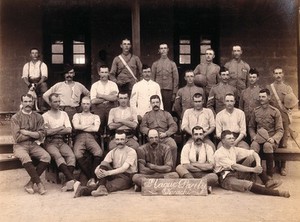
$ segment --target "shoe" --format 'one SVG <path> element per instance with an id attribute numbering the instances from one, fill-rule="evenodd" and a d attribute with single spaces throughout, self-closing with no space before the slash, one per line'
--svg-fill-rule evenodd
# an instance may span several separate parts
<path id="1" fill-rule="evenodd" d="M 207 186 L 208 195 L 209 194 L 213 193 L 212 192 L 212 186 Z"/>
<path id="2" fill-rule="evenodd" d="M 88 180 L 87 185 L 89 187 L 96 187 L 97 185 L 97 184 L 94 178 L 92 178 Z"/>
<path id="3" fill-rule="evenodd" d="M 280 172 L 281 176 L 287 176 L 287 172 L 285 168 L 281 168 Z"/>
<path id="4" fill-rule="evenodd" d="M 97 189 L 97 190 L 92 191 L 91 194 L 91 195 L 95 197 L 100 196 L 107 196 L 108 194 L 108 192 L 105 186 L 104 185 L 100 185 Z"/>
<path id="5" fill-rule="evenodd" d="M 134 187 L 134 191 L 137 192 L 141 192 L 141 187 L 135 184 Z"/>
<path id="6" fill-rule="evenodd" d="M 272 180 L 268 180 L 265 185 L 265 187 L 270 189 L 274 189 L 278 187 L 282 184 L 282 181 L 278 180 L 276 180 L 270 179 Z"/>
<path id="7" fill-rule="evenodd" d="M 35 190 L 34 192 L 33 185 L 34 185 L 32 181 L 30 180 L 24 187 L 25 191 L 30 194 L 34 194 Z"/>
<path id="8" fill-rule="evenodd" d="M 279 196 L 287 198 L 291 197 L 290 196 L 290 195 L 289 191 L 279 191 Z"/>
<path id="9" fill-rule="evenodd" d="M 75 180 L 69 180 L 71 181 L 67 181 L 63 187 L 61 188 L 62 192 L 71 191 L 72 191 L 74 190 L 74 186 Z"/>
<path id="10" fill-rule="evenodd" d="M 74 188 L 74 196 L 73 197 L 75 198 L 83 196 L 82 195 L 82 190 L 86 187 L 82 186 L 81 185 L 79 181 L 77 181 L 76 183 L 75 181 Z"/>
<path id="11" fill-rule="evenodd" d="M 47 191 L 42 183 L 41 182 L 37 184 L 38 189 L 38 193 L 41 195 L 44 195 Z"/>

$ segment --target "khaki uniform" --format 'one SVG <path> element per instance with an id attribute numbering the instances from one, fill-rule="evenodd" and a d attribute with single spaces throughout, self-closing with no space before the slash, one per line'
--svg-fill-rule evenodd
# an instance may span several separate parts
<path id="1" fill-rule="evenodd" d="M 207 102 L 207 108 L 209 108 L 215 111 L 215 113 L 217 113 L 225 108 L 224 99 L 225 95 L 229 93 L 231 93 L 235 95 L 236 97 L 237 92 L 236 88 L 228 84 L 225 84 L 220 82 L 215 86 L 213 86 L 209 94 Z"/>
<path id="2" fill-rule="evenodd" d="M 217 84 L 218 80 L 219 70 L 220 72 L 220 66 L 218 65 L 217 64 L 204 62 L 205 63 L 201 63 L 195 68 L 194 73 L 195 76 L 201 74 L 206 76 L 207 84 L 206 88 L 205 86 L 205 91 L 207 95 L 208 95 L 212 87 Z"/>
<path id="3" fill-rule="evenodd" d="M 242 60 L 236 61 L 238 60 L 232 59 L 224 65 L 229 71 L 230 75 L 230 77 L 229 84 L 236 88 L 238 92 L 238 96 L 239 96 L 242 90 L 246 89 L 247 85 L 247 76 L 249 72 L 250 68 L 250 67 L 247 63 Z"/>
<path id="4" fill-rule="evenodd" d="M 186 85 L 186 86 L 179 89 L 176 96 L 174 104 L 174 110 L 178 115 L 181 119 L 183 115 L 185 111 L 185 110 L 193 107 L 193 96 L 195 93 L 199 93 L 203 95 L 203 101 L 205 101 L 205 94 L 203 88 L 196 86 L 195 85 L 191 86 Z"/>
<path id="5" fill-rule="evenodd" d="M 259 91 L 262 89 L 258 86 L 256 85 L 253 87 L 249 87 L 242 91 L 240 95 L 239 106 L 239 108 L 245 112 L 246 119 L 246 123 L 248 126 L 253 110 L 258 106 L 260 106 L 259 97 Z"/>
<path id="6" fill-rule="evenodd" d="M 162 97 L 164 108 L 166 111 L 171 112 L 172 110 L 172 96 L 177 93 L 179 80 L 179 76 L 176 64 L 167 57 L 163 57 L 153 63 L 152 68 L 152 76 L 154 80 L 155 81 L 160 85 Z"/>

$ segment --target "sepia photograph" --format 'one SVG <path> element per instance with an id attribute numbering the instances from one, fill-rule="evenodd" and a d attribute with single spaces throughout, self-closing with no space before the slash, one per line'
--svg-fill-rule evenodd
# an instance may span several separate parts
<path id="1" fill-rule="evenodd" d="M 150 222 L 212 221 L 217 222 L 300 222 L 300 115 L 299 104 L 300 88 L 300 0 L 0 0 L 0 9 L 0 221 L 7 222 L 57 221 Z"/>

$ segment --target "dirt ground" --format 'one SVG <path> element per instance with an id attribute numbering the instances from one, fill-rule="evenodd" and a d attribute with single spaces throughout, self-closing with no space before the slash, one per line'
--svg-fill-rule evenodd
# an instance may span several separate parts
<path id="1" fill-rule="evenodd" d="M 280 189 L 290 190 L 291 198 L 286 198 L 265 196 L 248 193 L 241 193 L 223 190 L 218 187 L 214 188 L 212 194 L 205 196 L 144 196 L 131 190 L 113 193 L 103 197 L 82 197 L 74 199 L 72 192 L 68 192 L 64 193 L 60 191 L 60 185 L 44 182 L 48 191 L 46 195 L 42 196 L 38 194 L 29 195 L 23 189 L 24 184 L 28 181 L 29 177 L 24 169 L 0 171 L 0 190 L 1 196 L 0 203 L 1 209 L 0 222 L 20 221 L 24 222 L 41 221 L 63 222 L 76 221 L 165 221 L 223 221 L 238 222 L 249 221 L 253 222 L 266 221 L 300 221 L 300 162 L 289 162 L 287 168 L 289 176 L 283 177 L 277 174 L 273 177 L 277 179 L 282 179 L 284 182 Z"/>

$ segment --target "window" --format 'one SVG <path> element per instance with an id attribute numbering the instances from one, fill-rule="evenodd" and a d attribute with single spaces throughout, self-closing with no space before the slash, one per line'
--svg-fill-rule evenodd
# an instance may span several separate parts
<path id="1" fill-rule="evenodd" d="M 211 40 L 207 39 L 201 39 L 200 42 L 200 64 L 201 62 L 201 61 L 205 61 L 206 57 L 205 59 L 205 51 L 210 48 L 211 48 Z"/>
<path id="2" fill-rule="evenodd" d="M 73 63 L 76 64 L 85 64 L 85 43 L 82 41 L 73 41 Z"/>
<path id="3" fill-rule="evenodd" d="M 179 49 L 179 63 L 182 64 L 191 64 L 191 44 L 189 39 L 182 39 L 180 40 Z"/>
<path id="4" fill-rule="evenodd" d="M 63 54 L 63 41 L 54 41 L 56 42 L 52 43 L 51 49 L 52 55 L 52 64 L 62 64 L 64 63 Z"/>

